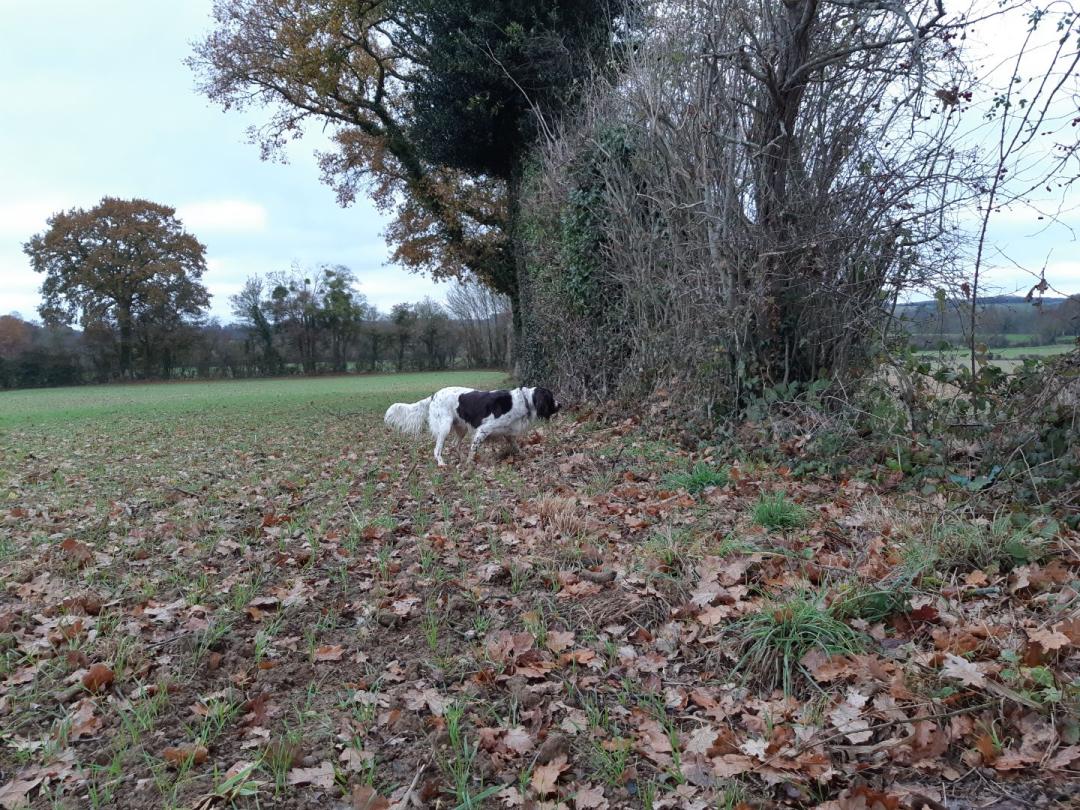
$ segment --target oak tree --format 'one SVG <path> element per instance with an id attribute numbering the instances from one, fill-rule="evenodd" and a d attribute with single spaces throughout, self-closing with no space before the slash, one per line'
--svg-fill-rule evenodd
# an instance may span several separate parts
<path id="1" fill-rule="evenodd" d="M 38 310 L 47 324 L 69 324 L 78 319 L 80 326 L 115 330 L 119 337 L 119 363 L 121 375 L 130 375 L 137 334 L 156 341 L 166 340 L 169 332 L 185 319 L 199 316 L 209 304 L 209 294 L 200 281 L 206 269 L 205 248 L 195 237 L 186 232 L 171 207 L 140 199 L 127 200 L 107 197 L 91 209 L 75 208 L 50 216 L 46 230 L 32 237 L 23 247 L 34 270 L 46 276 L 41 289 L 44 302 Z"/>

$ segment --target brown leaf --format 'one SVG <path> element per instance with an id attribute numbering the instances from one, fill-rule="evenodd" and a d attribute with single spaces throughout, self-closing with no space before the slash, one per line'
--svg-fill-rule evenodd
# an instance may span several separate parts
<path id="1" fill-rule="evenodd" d="M 87 615 L 91 615 L 95 616 L 99 614 L 103 606 L 102 600 L 94 594 L 85 594 L 64 599 L 62 604 L 66 612 L 71 613 L 83 612 Z"/>
<path id="2" fill-rule="evenodd" d="M 984 733 L 975 741 L 975 748 L 979 751 L 983 758 L 983 762 L 987 764 L 992 764 L 997 758 L 999 754 L 998 747 L 993 738 L 990 734 Z"/>
<path id="3" fill-rule="evenodd" d="M 93 560 L 93 552 L 88 546 L 72 538 L 67 538 L 58 545 L 66 554 L 69 557 L 77 563 L 78 567 L 83 567 Z"/>
<path id="4" fill-rule="evenodd" d="M 69 734 L 69 740 L 73 741 L 93 735 L 102 728 L 102 718 L 94 714 L 94 703 L 92 699 L 85 698 L 76 705 L 75 712 L 71 719 L 71 726 Z"/>
<path id="5" fill-rule="evenodd" d="M 564 761 L 570 745 L 570 739 L 563 734 L 553 733 L 548 736 L 538 750 L 536 756 L 537 762 L 544 764 L 553 761 L 562 755 Z"/>
<path id="6" fill-rule="evenodd" d="M 1028 637 L 1031 642 L 1039 644 L 1043 650 L 1048 652 L 1060 649 L 1071 644 L 1072 642 L 1069 636 L 1061 632 L 1047 628 L 1043 628 L 1034 630 L 1028 629 L 1026 631 Z"/>
<path id="7" fill-rule="evenodd" d="M 971 587 L 982 587 L 988 585 L 989 580 L 986 574 L 980 570 L 975 570 L 966 575 L 964 583 Z"/>
<path id="8" fill-rule="evenodd" d="M 1070 769 L 1071 763 L 1080 760 L 1080 746 L 1074 745 L 1059 750 L 1055 755 L 1047 764 L 1048 770 L 1061 770 Z"/>
<path id="9" fill-rule="evenodd" d="M 294 768 L 287 774 L 287 783 L 293 785 L 302 785 L 309 784 L 313 786 L 329 790 L 333 787 L 335 775 L 333 764 L 328 761 L 323 761 L 319 765 L 309 768 Z"/>
<path id="10" fill-rule="evenodd" d="M 502 739 L 502 744 L 505 748 L 518 754 L 524 754 L 531 750 L 534 746 L 534 742 L 531 736 L 524 728 L 516 727 L 507 730 Z"/>
<path id="11" fill-rule="evenodd" d="M 101 663 L 97 663 L 92 665 L 82 679 L 82 684 L 88 691 L 96 693 L 113 683 L 115 676 L 112 670 L 107 666 Z"/>
<path id="12" fill-rule="evenodd" d="M 557 654 L 568 648 L 575 641 L 575 634 L 571 631 L 562 631 L 552 630 L 547 633 L 545 645 L 548 649 Z"/>
<path id="13" fill-rule="evenodd" d="M 602 786 L 591 786 L 587 785 L 578 789 L 574 795 L 574 807 L 578 810 L 605 810 L 609 807 L 609 803 L 605 797 Z"/>
<path id="14" fill-rule="evenodd" d="M 860 785 L 846 791 L 839 798 L 837 804 L 839 810 L 898 810 L 902 807 L 900 797 L 883 793 L 872 789 L 864 785 Z"/>
<path id="15" fill-rule="evenodd" d="M 968 661 L 958 656 L 946 653 L 946 662 L 941 671 L 942 675 L 960 681 L 966 685 L 978 687 L 985 685 L 985 677 L 976 664 Z"/>
<path id="16" fill-rule="evenodd" d="M 848 692 L 846 700 L 830 712 L 829 717 L 835 727 L 842 732 L 851 743 L 858 744 L 864 743 L 871 739 L 873 732 L 869 730 L 869 722 L 862 718 L 863 708 L 868 700 L 867 696 L 853 689 Z"/>
<path id="17" fill-rule="evenodd" d="M 556 783 L 560 775 L 569 768 L 566 755 L 560 755 L 546 764 L 539 765 L 534 769 L 531 781 L 532 787 L 540 797 L 544 797 L 554 792 Z"/>
<path id="18" fill-rule="evenodd" d="M 17 777 L 0 786 L 0 808 L 7 810 L 13 810 L 27 806 L 27 794 L 43 781 L 44 774 L 33 774 L 24 778 Z"/>
<path id="19" fill-rule="evenodd" d="M 352 746 L 348 746 L 340 754 L 339 759 L 342 764 L 347 770 L 358 773 L 364 772 L 374 760 L 374 753 L 370 751 L 360 750 Z"/>
<path id="20" fill-rule="evenodd" d="M 374 789 L 369 786 L 363 785 L 355 785 L 352 792 L 351 803 L 354 810 L 387 810 L 390 806 L 389 801 L 379 795 Z"/>
<path id="21" fill-rule="evenodd" d="M 171 765 L 178 768 L 187 763 L 194 765 L 199 765 L 206 761 L 208 757 L 208 750 L 205 746 L 199 745 L 187 745 L 189 746 L 169 747 L 163 750 L 162 757 Z"/>
<path id="22" fill-rule="evenodd" d="M 718 778 L 725 779 L 745 773 L 752 770 L 754 766 L 754 760 L 747 756 L 740 754 L 728 754 L 713 758 L 713 772 Z"/>
<path id="23" fill-rule="evenodd" d="M 335 661 L 340 661 L 344 653 L 344 649 L 342 645 L 324 645 L 317 648 L 314 653 L 314 660 L 318 662 Z"/>

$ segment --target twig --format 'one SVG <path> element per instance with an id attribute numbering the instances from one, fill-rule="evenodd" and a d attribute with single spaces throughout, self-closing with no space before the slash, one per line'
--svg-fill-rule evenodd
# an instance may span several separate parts
<path id="1" fill-rule="evenodd" d="M 172 491 L 178 492 L 189 497 L 197 499 L 201 499 L 201 495 L 176 486 L 171 486 L 170 489 Z"/>
<path id="2" fill-rule="evenodd" d="M 984 703 L 923 717 L 908 718 L 900 720 L 888 720 L 865 727 L 856 730 L 860 733 L 871 732 L 899 724 L 915 723 L 926 720 L 936 721 L 956 715 L 979 711 L 993 705 L 994 701 L 986 701 Z M 767 766 L 781 757 L 794 758 L 816 746 L 824 745 L 851 732 L 850 728 L 846 731 L 839 731 L 822 739 L 816 740 L 811 739 L 790 753 L 779 751 L 767 760 L 755 764 L 753 770 Z"/>
<path id="3" fill-rule="evenodd" d="M 402 480 L 402 484 L 408 481 L 419 465 L 421 458 L 422 457 L 418 456 L 412 467 L 406 475 Z"/>
<path id="4" fill-rule="evenodd" d="M 402 802 L 410 802 L 417 808 L 423 807 L 418 798 L 413 795 L 417 784 L 420 778 L 430 765 L 431 757 L 423 763 L 417 771 L 408 789 L 402 797 Z"/>

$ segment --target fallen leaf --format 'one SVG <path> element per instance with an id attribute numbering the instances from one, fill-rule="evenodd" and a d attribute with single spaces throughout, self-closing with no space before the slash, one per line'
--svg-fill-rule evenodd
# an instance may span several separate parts
<path id="1" fill-rule="evenodd" d="M 900 797 L 876 791 L 864 785 L 859 785 L 846 791 L 837 799 L 837 807 L 841 810 L 898 810 L 902 808 Z"/>
<path id="2" fill-rule="evenodd" d="M 964 583 L 971 587 L 981 587 L 985 586 L 990 582 L 987 576 L 982 570 L 975 570 L 966 575 Z"/>
<path id="3" fill-rule="evenodd" d="M 351 797 L 351 803 L 353 810 L 387 810 L 390 806 L 389 801 L 379 795 L 374 789 L 369 786 L 363 785 L 356 785 L 353 789 Z"/>
<path id="4" fill-rule="evenodd" d="M 953 654 L 946 653 L 946 662 L 941 671 L 942 675 L 960 681 L 966 685 L 980 687 L 985 685 L 985 677 L 976 664 Z"/>
<path id="5" fill-rule="evenodd" d="M 844 702 L 835 708 L 829 715 L 830 719 L 835 727 L 842 732 L 851 743 L 858 744 L 867 742 L 874 735 L 869 729 L 869 722 L 861 717 L 863 708 L 869 698 L 855 690 L 850 690 Z"/>
<path id="6" fill-rule="evenodd" d="M 179 767 L 187 763 L 194 765 L 199 765 L 206 761 L 208 757 L 208 750 L 205 746 L 199 745 L 188 745 L 190 746 L 168 747 L 162 751 L 162 758 L 175 767 Z"/>
<path id="7" fill-rule="evenodd" d="M 75 712 L 71 719 L 71 725 L 69 735 L 69 740 L 74 741 L 94 734 L 102 728 L 102 718 L 94 714 L 94 701 L 88 698 L 84 698 L 76 706 Z"/>
<path id="8" fill-rule="evenodd" d="M 524 754 L 531 750 L 534 746 L 534 742 L 531 736 L 524 728 L 516 727 L 508 730 L 501 740 L 504 747 L 518 754 Z"/>
<path id="9" fill-rule="evenodd" d="M 768 744 L 766 740 L 759 738 L 755 739 L 747 739 L 738 746 L 741 751 L 762 761 L 766 760 L 766 755 Z"/>
<path id="10" fill-rule="evenodd" d="M 314 660 L 318 662 L 335 661 L 340 661 L 344 653 L 344 649 L 342 645 L 324 645 L 317 648 L 314 653 Z"/>
<path id="11" fill-rule="evenodd" d="M 0 787 L 0 808 L 7 810 L 13 810 L 28 806 L 27 794 L 42 782 L 44 777 L 39 774 L 25 778 L 16 777 Z"/>
<path id="12" fill-rule="evenodd" d="M 560 775 L 569 768 L 566 755 L 559 755 L 546 764 L 536 766 L 533 772 L 531 783 L 534 790 L 540 797 L 544 797 L 554 792 L 556 783 Z"/>
<path id="13" fill-rule="evenodd" d="M 561 631 L 553 630 L 548 632 L 545 645 L 548 649 L 557 654 L 568 648 L 575 641 L 575 634 L 571 631 Z"/>
<path id="14" fill-rule="evenodd" d="M 374 753 L 370 751 L 360 750 L 352 746 L 348 746 L 342 752 L 339 758 L 341 762 L 347 770 L 358 773 L 365 772 L 374 760 Z"/>
<path id="15" fill-rule="evenodd" d="M 107 666 L 100 663 L 96 663 L 91 666 L 88 671 L 82 678 L 82 684 L 88 691 L 96 693 L 113 683 L 115 676 L 112 670 Z"/>
<path id="16" fill-rule="evenodd" d="M 1030 641 L 1034 643 L 1038 643 L 1042 649 L 1048 652 L 1057 650 L 1069 645 L 1072 643 L 1068 635 L 1058 631 L 1046 628 L 1034 630 L 1025 630 Z"/>
<path id="17" fill-rule="evenodd" d="M 751 771 L 754 767 L 754 760 L 747 756 L 739 754 L 726 754 L 712 759 L 713 771 L 718 778 L 725 779 L 732 777 Z"/>
<path id="18" fill-rule="evenodd" d="M 602 787 L 598 786 L 582 786 L 574 795 L 574 807 L 578 810 L 605 810 L 609 807 L 609 803 L 605 797 Z"/>
<path id="19" fill-rule="evenodd" d="M 75 561 L 80 568 L 88 564 L 93 558 L 93 552 L 88 546 L 72 538 L 67 538 L 58 545 L 69 557 Z"/>
<path id="20" fill-rule="evenodd" d="M 328 761 L 323 761 L 319 765 L 309 768 L 294 768 L 287 774 L 287 783 L 293 785 L 303 785 L 307 784 L 329 790 L 333 787 L 335 775 L 333 764 Z"/>

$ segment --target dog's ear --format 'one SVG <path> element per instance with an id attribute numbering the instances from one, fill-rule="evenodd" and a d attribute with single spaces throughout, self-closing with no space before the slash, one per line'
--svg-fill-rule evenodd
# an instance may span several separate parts
<path id="1" fill-rule="evenodd" d="M 549 419 L 559 411 L 560 406 L 551 391 L 545 388 L 535 388 L 532 395 L 533 404 L 538 417 L 545 419 Z"/>

